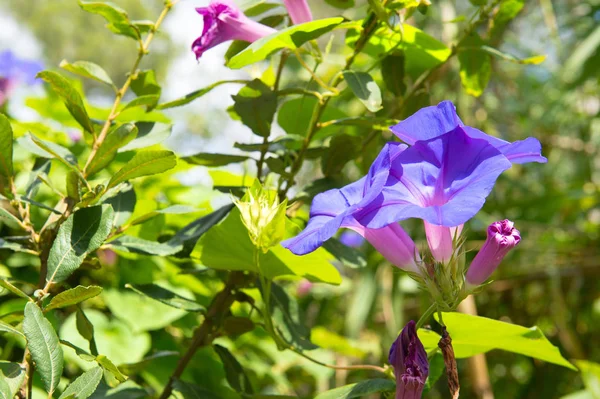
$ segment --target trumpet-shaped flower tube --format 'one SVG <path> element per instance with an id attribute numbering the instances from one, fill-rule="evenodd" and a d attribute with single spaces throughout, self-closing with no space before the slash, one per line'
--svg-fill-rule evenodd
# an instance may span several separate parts
<path id="1" fill-rule="evenodd" d="M 283 0 L 284 4 L 288 11 L 288 13 L 293 24 L 299 24 L 312 21 L 313 20 L 311 11 L 308 5 L 306 0 Z"/>
<path id="2" fill-rule="evenodd" d="M 333 189 L 320 194 L 315 197 L 311 206 L 310 219 L 305 229 L 297 236 L 282 242 L 282 245 L 298 255 L 302 255 L 313 251 L 334 235 L 341 228 L 347 228 L 353 230 L 361 235 L 368 241 L 387 259 L 393 264 L 403 269 L 416 273 L 421 273 L 415 262 L 419 259 L 414 242 L 398 224 L 394 221 L 374 229 L 368 228 L 357 221 L 354 216 L 369 206 L 379 195 L 388 178 L 392 159 L 398 154 L 404 151 L 408 147 L 395 143 L 388 143 L 373 164 L 367 176 L 340 189 Z"/>
<path id="3" fill-rule="evenodd" d="M 429 366 L 426 352 L 423 345 L 417 336 L 416 323 L 411 320 L 404 328 L 396 340 L 392 345 L 389 354 L 389 362 L 394 368 L 396 380 L 396 399 L 420 399 L 429 373 Z"/>
<path id="4" fill-rule="evenodd" d="M 38 62 L 19 59 L 9 50 L 5 50 L 0 55 L 0 106 L 5 103 L 14 87 L 19 83 L 21 83 L 30 85 L 35 83 L 36 74 L 43 69 L 43 65 Z"/>
<path id="5" fill-rule="evenodd" d="M 249 19 L 234 3 L 229 0 L 214 0 L 206 7 L 196 8 L 196 11 L 203 16 L 204 21 L 203 32 L 192 44 L 192 49 L 195 54 L 198 60 L 205 51 L 221 43 L 231 40 L 239 40 L 252 42 L 276 32 L 276 30 L 272 28 Z"/>
<path id="6" fill-rule="evenodd" d="M 487 233 L 487 240 L 472 262 L 466 275 L 466 281 L 469 286 L 476 286 L 482 284 L 487 280 L 499 265 L 507 253 L 517 245 L 521 239 L 519 231 L 514 228 L 514 223 L 506 219 L 504 220 L 492 223 L 488 228 Z"/>

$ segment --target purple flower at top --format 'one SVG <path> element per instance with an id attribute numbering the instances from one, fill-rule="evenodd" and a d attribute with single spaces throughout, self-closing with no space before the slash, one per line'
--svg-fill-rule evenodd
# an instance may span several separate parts
<path id="1" fill-rule="evenodd" d="M 0 55 L 0 106 L 5 103 L 11 92 L 18 83 L 21 83 L 29 85 L 34 84 L 36 80 L 36 74 L 43 69 L 43 65 L 41 63 L 34 61 L 24 60 L 16 57 L 13 52 L 9 50 L 5 50 Z"/>
<path id="2" fill-rule="evenodd" d="M 491 275 L 499 265 L 508 252 L 521 242 L 520 232 L 514 228 L 514 223 L 506 219 L 491 224 L 487 230 L 487 240 L 472 262 L 466 275 L 466 279 L 467 285 L 473 287 L 484 283 Z"/>
<path id="3" fill-rule="evenodd" d="M 416 263 L 419 258 L 414 242 L 399 225 L 394 221 L 374 229 L 368 228 L 356 220 L 355 216 L 371 205 L 374 200 L 379 196 L 383 187 L 389 176 L 392 159 L 398 154 L 403 152 L 407 147 L 398 143 L 388 143 L 384 148 L 372 165 L 367 176 L 340 189 L 333 189 L 315 196 L 311 208 L 310 219 L 305 229 L 297 236 L 282 242 L 282 245 L 298 255 L 306 254 L 315 250 L 334 235 L 339 228 L 348 228 L 358 233 L 368 241 L 390 262 L 400 268 L 415 273 L 421 273 Z"/>
<path id="4" fill-rule="evenodd" d="M 196 11 L 203 16 L 204 21 L 203 32 L 192 44 L 192 49 L 195 54 L 198 60 L 205 51 L 217 45 L 230 40 L 239 40 L 252 42 L 276 32 L 276 30 L 272 28 L 249 19 L 231 0 L 212 0 L 210 4 L 206 7 L 196 8 Z"/>
<path id="5" fill-rule="evenodd" d="M 288 13 L 293 24 L 299 24 L 309 22 L 313 20 L 311 11 L 308 5 L 306 0 L 283 0 L 284 4 L 288 11 Z"/>
<path id="6" fill-rule="evenodd" d="M 423 345 L 417 336 L 416 323 L 411 320 L 403 329 L 398 337 L 391 347 L 389 354 L 389 362 L 394 368 L 396 380 L 396 399 L 420 399 L 429 373 L 429 366 L 426 352 Z"/>

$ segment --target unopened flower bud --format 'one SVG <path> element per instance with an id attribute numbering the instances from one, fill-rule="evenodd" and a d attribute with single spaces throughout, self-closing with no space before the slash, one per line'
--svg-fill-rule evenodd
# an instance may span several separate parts
<path id="1" fill-rule="evenodd" d="M 417 336 L 416 323 L 411 320 L 404 328 L 390 349 L 389 356 L 389 362 L 394 368 L 396 380 L 396 399 L 420 399 L 429 373 L 429 366 L 426 352 L 423 345 Z"/>
<path id="2" fill-rule="evenodd" d="M 506 219 L 491 224 L 488 228 L 487 233 L 487 240 L 472 262 L 466 275 L 467 284 L 471 286 L 476 286 L 481 284 L 488 279 L 501 262 L 506 254 L 519 243 L 521 239 L 519 231 L 514 228 L 514 223 Z"/>
<path id="3" fill-rule="evenodd" d="M 283 240 L 285 233 L 285 213 L 287 205 L 287 199 L 280 203 L 276 191 L 267 190 L 262 187 L 257 179 L 241 200 L 233 200 L 240 211 L 242 221 L 248 230 L 251 239 L 255 246 L 266 253 L 270 248 L 278 244 Z"/>

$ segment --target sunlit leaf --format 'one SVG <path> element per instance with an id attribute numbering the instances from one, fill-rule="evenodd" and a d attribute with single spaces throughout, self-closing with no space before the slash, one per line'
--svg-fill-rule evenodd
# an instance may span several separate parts
<path id="1" fill-rule="evenodd" d="M 108 184 L 108 188 L 113 187 L 125 181 L 136 178 L 160 173 L 173 168 L 177 163 L 175 154 L 172 151 L 162 150 L 151 151 L 149 150 L 136 153 L 133 158 L 118 171 L 113 176 Z"/>
<path id="2" fill-rule="evenodd" d="M 13 133 L 12 128 L 8 119 L 6 116 L 0 113 L 0 193 L 5 193 L 9 191 L 9 185 L 12 179 L 13 171 Z"/>
<path id="3" fill-rule="evenodd" d="M 106 84 L 114 88 L 114 84 L 110 77 L 104 69 L 98 65 L 94 63 L 87 61 L 77 61 L 73 63 L 63 60 L 59 66 L 64 69 L 75 74 L 98 81 Z"/>
<path id="4" fill-rule="evenodd" d="M 394 392 L 396 388 L 396 384 L 392 381 L 388 379 L 373 379 L 371 380 L 367 380 L 357 383 L 348 385 L 330 390 L 322 393 L 316 396 L 315 399 L 343 399 L 360 398 L 372 394 L 384 392 Z"/>
<path id="5" fill-rule="evenodd" d="M 102 288 L 98 286 L 83 286 L 79 285 L 79 286 L 64 291 L 53 297 L 49 304 L 45 307 L 45 311 L 58 308 L 62 308 L 74 305 L 96 296 L 102 292 Z"/>
<path id="6" fill-rule="evenodd" d="M 59 399 L 65 399 L 72 395 L 78 399 L 85 399 L 91 396 L 96 389 L 101 380 L 103 375 L 103 371 L 101 367 L 94 367 L 78 377 L 71 383 L 67 387 L 60 396 Z"/>
<path id="7" fill-rule="evenodd" d="M 114 159 L 120 147 L 125 146 L 136 137 L 138 131 L 135 125 L 131 123 L 126 123 L 111 129 L 89 163 L 86 169 L 87 176 L 91 176 L 103 169 Z"/>

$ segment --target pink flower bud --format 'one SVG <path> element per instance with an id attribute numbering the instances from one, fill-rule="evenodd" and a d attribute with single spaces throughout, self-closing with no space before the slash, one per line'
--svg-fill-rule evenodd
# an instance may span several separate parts
<path id="1" fill-rule="evenodd" d="M 466 275 L 466 280 L 468 285 L 475 286 L 480 285 L 488 279 L 501 262 L 505 255 L 521 241 L 520 232 L 514 228 L 514 223 L 506 219 L 491 224 L 488 228 L 487 233 L 487 240 L 472 262 Z"/>
<path id="2" fill-rule="evenodd" d="M 249 19 L 234 3 L 229 0 L 212 0 L 210 4 L 206 7 L 196 8 L 196 11 L 203 16 L 204 22 L 203 31 L 200 37 L 197 38 L 192 45 L 192 49 L 196 55 L 198 60 L 205 51 L 221 43 L 231 40 L 239 40 L 252 42 L 276 32 L 276 30 L 272 28 Z"/>
<path id="3" fill-rule="evenodd" d="M 411 320 L 404 328 L 390 349 L 389 356 L 389 362 L 394 368 L 396 380 L 396 399 L 420 399 L 429 373 L 429 366 L 426 352 L 423 345 L 417 336 L 416 323 Z"/>
<path id="4" fill-rule="evenodd" d="M 306 0 L 283 0 L 293 24 L 299 24 L 312 21 L 313 20 L 311 11 L 308 5 Z"/>

